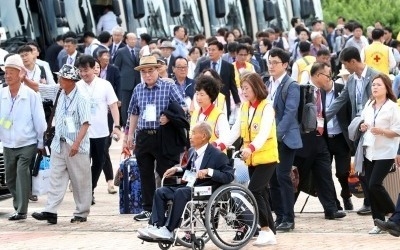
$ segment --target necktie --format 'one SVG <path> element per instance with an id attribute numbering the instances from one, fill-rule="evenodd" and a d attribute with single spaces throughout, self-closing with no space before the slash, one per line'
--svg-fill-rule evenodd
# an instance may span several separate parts
<path id="1" fill-rule="evenodd" d="M 114 45 L 112 53 L 112 57 L 114 57 L 117 49 L 117 47 L 118 46 Z"/>
<path id="2" fill-rule="evenodd" d="M 133 49 L 131 49 L 131 55 L 133 60 L 135 61 L 135 54 Z"/>
<path id="3" fill-rule="evenodd" d="M 68 60 L 68 64 L 71 65 L 73 64 L 73 61 L 72 57 L 69 57 Z"/>
<path id="4" fill-rule="evenodd" d="M 317 122 L 318 120 L 318 119 L 322 118 L 322 106 L 321 93 L 319 89 L 317 89 L 316 91 L 317 99 L 316 97 L 317 113 Z M 324 129 L 324 127 L 317 126 L 317 130 L 320 135 L 323 135 Z M 318 125 L 318 122 L 317 123 Z"/>
<path id="5" fill-rule="evenodd" d="M 196 170 L 197 171 L 198 170 L 196 166 L 195 165 L 195 161 L 197 160 L 198 156 L 197 152 L 194 152 L 193 154 L 192 167 L 192 171 Z"/>
<path id="6" fill-rule="evenodd" d="M 212 66 L 213 70 L 217 71 L 215 70 L 218 70 L 216 68 L 217 62 L 212 62 Z"/>

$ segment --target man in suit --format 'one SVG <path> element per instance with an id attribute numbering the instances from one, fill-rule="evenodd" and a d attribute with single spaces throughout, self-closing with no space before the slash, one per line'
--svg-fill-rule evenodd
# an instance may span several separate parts
<path id="1" fill-rule="evenodd" d="M 240 105 L 240 98 L 238 93 L 238 89 L 235 82 L 235 73 L 234 68 L 232 64 L 222 59 L 221 57 L 223 53 L 223 44 L 217 41 L 213 41 L 208 44 L 208 51 L 209 59 L 202 62 L 199 67 L 199 74 L 205 69 L 211 68 L 217 71 L 223 81 L 223 85 L 221 91 L 221 93 L 225 95 L 226 104 L 227 108 L 227 112 L 228 120 L 231 113 L 231 108 L 230 99 L 231 93 L 233 98 L 236 105 Z"/>
<path id="2" fill-rule="evenodd" d="M 371 86 L 373 77 L 378 74 L 378 72 L 364 64 L 361 60 L 360 54 L 357 48 L 353 47 L 350 47 L 343 49 L 339 56 L 340 61 L 351 74 L 344 88 L 339 96 L 337 97 L 326 111 L 326 122 L 330 121 L 334 115 L 338 113 L 342 106 L 349 102 L 351 109 L 351 119 L 360 115 L 371 94 Z M 369 200 L 367 192 L 364 192 L 365 197 L 363 205 L 357 212 L 358 214 L 363 215 L 371 213 Z M 367 190 L 367 185 L 362 176 L 360 179 L 364 190 Z"/>
<path id="3" fill-rule="evenodd" d="M 159 48 L 161 51 L 161 53 L 164 58 L 167 62 L 168 69 L 167 67 L 168 76 L 169 78 L 173 78 L 174 74 L 173 72 L 173 68 L 176 57 L 173 55 L 172 54 L 175 49 L 175 46 L 169 41 L 163 41 L 160 46 Z"/>
<path id="4" fill-rule="evenodd" d="M 336 197 L 330 160 L 330 154 L 328 148 L 327 142 L 324 137 L 326 132 L 325 129 L 326 118 L 321 95 L 321 88 L 326 85 L 329 80 L 330 82 L 331 67 L 325 63 L 314 63 L 311 69 L 311 77 L 309 83 L 310 85 L 315 87 L 314 90 L 315 103 L 317 112 L 317 130 L 302 134 L 303 148 L 296 153 L 296 162 L 300 172 L 300 177 L 304 176 L 305 177 L 311 173 L 315 187 L 316 193 L 324 209 L 325 219 L 331 220 L 344 217 L 347 215 L 343 211 L 339 211 L 336 202 Z"/>
<path id="5" fill-rule="evenodd" d="M 120 86 L 119 93 L 120 91 L 121 111 L 121 115 L 123 124 L 124 126 L 128 118 L 127 112 L 133 91 L 134 87 L 139 83 L 140 83 L 141 79 L 139 71 L 132 70 L 139 65 L 139 54 L 135 47 L 137 40 L 136 34 L 132 33 L 127 33 L 126 38 L 127 46 L 122 48 L 117 51 L 115 56 L 114 65 L 118 67 L 120 72 Z"/>
<path id="6" fill-rule="evenodd" d="M 56 42 L 55 42 L 46 49 L 45 57 L 45 61 L 49 63 L 51 71 L 52 72 L 57 72 L 59 71 L 59 67 L 57 59 L 57 57 L 59 53 L 63 48 L 63 44 L 64 44 L 62 35 L 58 35 L 56 38 Z"/>
<path id="7" fill-rule="evenodd" d="M 300 135 L 299 125 L 297 119 L 298 107 L 300 99 L 299 87 L 296 81 L 289 77 L 286 71 L 289 63 L 290 57 L 289 53 L 279 48 L 275 48 L 270 51 L 268 62 L 268 69 L 271 76 L 267 88 L 269 93 L 267 98 L 272 101 L 274 106 L 277 129 L 278 148 L 280 157 L 280 163 L 270 181 L 271 199 L 272 197 L 274 211 L 276 215 L 275 228 L 280 231 L 288 231 L 294 228 L 294 192 L 292 182 L 290 176 L 296 150 L 302 147 L 302 143 Z M 283 95 L 282 90 L 285 84 L 289 84 L 286 97 Z"/>
<path id="8" fill-rule="evenodd" d="M 229 163 L 228 157 L 209 143 L 212 134 L 212 130 L 209 124 L 205 122 L 201 122 L 194 127 L 191 134 L 190 142 L 192 147 L 189 151 L 189 159 L 188 164 L 184 167 L 172 167 L 165 172 L 164 177 L 171 176 L 178 172 L 192 173 L 196 179 L 193 186 L 212 186 L 213 192 L 221 185 L 230 183 L 234 178 L 234 172 L 233 168 Z M 172 239 L 174 230 L 179 227 L 179 223 L 186 204 L 191 198 L 191 185 L 182 180 L 183 183 L 177 186 L 168 186 L 157 189 L 153 199 L 152 216 L 148 227 L 138 230 L 139 235 L 146 237 L 161 239 Z M 166 209 L 166 205 L 169 200 L 174 201 L 167 221 L 165 217 Z"/>
<path id="9" fill-rule="evenodd" d="M 348 178 L 350 173 L 351 155 L 354 150 L 354 143 L 349 139 L 348 132 L 348 127 L 351 121 L 351 112 L 350 105 L 345 104 L 333 118 L 328 122 L 324 122 L 324 135 L 327 141 L 328 147 L 331 157 L 331 163 L 334 155 L 335 157 L 336 176 L 342 188 L 341 193 L 345 210 L 353 210 L 353 205 L 351 199 L 351 194 L 349 188 Z M 326 75 L 327 80 L 321 89 L 321 97 L 324 109 L 327 110 L 335 99 L 340 95 L 344 87 L 344 84 L 335 83 L 331 80 L 330 75 Z M 341 204 L 340 203 L 337 199 L 337 204 Z"/>
<path id="10" fill-rule="evenodd" d="M 124 31 L 121 26 L 117 26 L 113 28 L 112 33 L 112 43 L 109 47 L 110 52 L 112 61 L 114 63 L 115 56 L 118 49 L 125 47 L 127 45 L 122 41 L 123 39 Z"/>
<path id="11" fill-rule="evenodd" d="M 75 38 L 69 37 L 64 40 L 64 50 L 66 51 L 67 55 L 62 58 L 61 65 L 59 65 L 59 68 L 62 68 L 62 65 L 66 64 L 71 65 L 75 65 L 75 63 L 77 60 L 81 55 L 82 54 L 78 51 L 77 50 L 77 41 Z"/>

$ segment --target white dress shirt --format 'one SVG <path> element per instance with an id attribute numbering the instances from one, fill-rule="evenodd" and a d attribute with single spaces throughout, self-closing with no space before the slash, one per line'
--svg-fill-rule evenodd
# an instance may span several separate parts
<path id="1" fill-rule="evenodd" d="M 274 80 L 272 76 L 270 78 L 270 85 L 268 87 L 268 94 L 267 99 L 273 102 L 276 96 L 276 92 L 279 85 L 282 81 L 286 74 L 281 75 L 278 79 Z"/>

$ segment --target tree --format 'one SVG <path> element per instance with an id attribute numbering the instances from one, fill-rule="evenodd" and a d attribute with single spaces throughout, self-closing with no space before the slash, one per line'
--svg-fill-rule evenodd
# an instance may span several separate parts
<path id="1" fill-rule="evenodd" d="M 363 25 L 364 29 L 368 26 L 374 26 L 375 21 L 380 21 L 385 26 L 390 26 L 393 30 L 393 35 L 396 36 L 400 29 L 400 17 L 398 14 L 400 7 L 400 1 L 376 0 L 363 0 L 359 1 L 353 0 L 321 0 L 323 10 L 324 20 L 326 22 L 336 22 L 338 16 L 342 16 L 346 18 L 346 20 L 355 20 Z"/>

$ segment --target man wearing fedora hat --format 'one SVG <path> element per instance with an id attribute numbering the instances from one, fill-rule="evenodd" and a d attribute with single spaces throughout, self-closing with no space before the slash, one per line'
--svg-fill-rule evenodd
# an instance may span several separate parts
<path id="1" fill-rule="evenodd" d="M 52 151 L 50 156 L 52 167 L 50 178 L 50 186 L 47 198 L 47 203 L 43 212 L 34 212 L 31 216 L 38 220 L 45 220 L 51 224 L 57 224 L 57 211 L 65 195 L 69 179 L 71 181 L 74 199 L 76 204 L 76 209 L 70 223 L 86 221 L 90 210 L 92 194 L 91 172 L 89 154 L 89 140 L 87 131 L 89 127 L 90 109 L 89 101 L 83 94 L 81 90 L 77 87 L 76 82 L 80 80 L 78 69 L 71 65 L 64 64 L 57 74 L 59 78 L 59 85 L 49 85 L 52 87 L 45 87 L 53 92 L 53 100 L 55 100 L 57 95 L 59 96 L 56 106 L 55 116 L 55 134 L 51 146 Z M 62 89 L 61 93 L 58 88 Z M 48 85 L 40 85 L 43 87 Z"/>
<path id="2" fill-rule="evenodd" d="M 6 174 L 6 183 L 13 197 L 13 205 L 16 212 L 9 217 L 9 220 L 21 220 L 27 218 L 28 201 L 31 188 L 31 176 L 29 168 L 33 156 L 37 149 L 43 149 L 43 135 L 47 127 L 44 112 L 40 95 L 21 83 L 23 78 L 21 73 L 24 69 L 23 61 L 19 55 L 10 55 L 5 62 L 5 80 L 8 86 L 2 89 L 0 93 L 0 138 L 4 147 L 4 162 Z"/>
<path id="3" fill-rule="evenodd" d="M 162 56 L 163 56 L 167 63 L 168 69 L 167 68 L 169 78 L 173 78 L 173 66 L 175 62 L 176 57 L 172 54 L 175 50 L 175 46 L 171 43 L 173 42 L 167 40 L 162 42 L 159 48 L 161 51 Z"/>
<path id="4" fill-rule="evenodd" d="M 142 196 L 144 212 L 134 217 L 135 220 L 141 221 L 148 220 L 151 214 L 154 192 L 156 187 L 155 182 L 154 163 L 155 159 L 157 163 L 156 170 L 159 176 L 163 176 L 164 172 L 169 168 L 179 162 L 179 153 L 174 160 L 163 157 L 160 153 L 158 137 L 158 130 L 160 125 L 164 125 L 169 122 L 168 118 L 161 114 L 168 106 L 172 102 L 178 102 L 182 107 L 186 106 L 184 100 L 176 85 L 160 79 L 157 69 L 160 65 L 154 56 L 143 56 L 140 61 L 140 65 L 134 69 L 140 72 L 144 81 L 136 86 L 134 90 L 128 111 L 129 119 L 129 128 L 128 135 L 124 140 L 124 144 L 135 150 L 137 160 L 141 177 Z"/>

